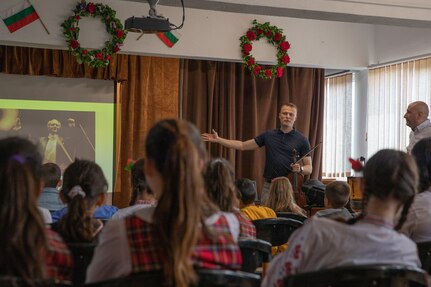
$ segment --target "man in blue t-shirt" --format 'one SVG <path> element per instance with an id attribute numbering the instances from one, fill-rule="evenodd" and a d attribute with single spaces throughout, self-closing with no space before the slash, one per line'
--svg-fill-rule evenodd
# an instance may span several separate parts
<path id="1" fill-rule="evenodd" d="M 311 157 L 307 154 L 310 150 L 310 145 L 308 139 L 293 127 L 297 117 L 297 108 L 295 104 L 290 103 L 282 105 L 279 113 L 280 129 L 269 130 L 252 139 L 246 141 L 230 140 L 219 137 L 215 129 L 211 134 L 207 133 L 202 134 L 202 140 L 217 143 L 229 148 L 233 148 L 239 150 L 253 150 L 265 146 L 266 148 L 265 152 L 266 156 L 264 174 L 264 183 L 261 198 L 263 202 L 267 198 L 271 180 L 275 177 L 286 176 L 290 173 L 300 173 L 304 175 L 309 175 L 312 171 L 312 162 Z M 305 156 L 300 162 L 295 162 L 303 156 Z"/>

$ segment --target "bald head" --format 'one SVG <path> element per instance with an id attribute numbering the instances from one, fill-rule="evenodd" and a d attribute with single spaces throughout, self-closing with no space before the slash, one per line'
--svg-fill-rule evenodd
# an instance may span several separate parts
<path id="1" fill-rule="evenodd" d="M 417 101 L 410 104 L 410 106 L 417 112 L 421 114 L 424 120 L 428 118 L 429 114 L 429 111 L 428 106 L 425 102 L 419 101 Z"/>
<path id="2" fill-rule="evenodd" d="M 408 107 L 404 117 L 406 120 L 406 125 L 410 127 L 413 130 L 427 119 L 429 115 L 429 110 L 428 105 L 424 102 L 420 101 L 416 101 L 416 102 L 411 103 Z"/>

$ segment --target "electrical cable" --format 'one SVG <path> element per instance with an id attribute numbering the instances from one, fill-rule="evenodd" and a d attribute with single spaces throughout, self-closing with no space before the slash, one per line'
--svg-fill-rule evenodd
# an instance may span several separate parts
<path id="1" fill-rule="evenodd" d="M 182 22 L 180 25 L 181 26 L 177 26 L 169 22 L 170 26 L 175 28 L 170 29 L 173 30 L 181 29 L 183 27 L 185 20 L 185 9 L 184 2 L 185 1 L 181 0 L 182 8 L 183 11 Z"/>

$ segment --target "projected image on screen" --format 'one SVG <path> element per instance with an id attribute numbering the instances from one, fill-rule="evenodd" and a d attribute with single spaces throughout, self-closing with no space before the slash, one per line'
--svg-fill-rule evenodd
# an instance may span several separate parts
<path id="1" fill-rule="evenodd" d="M 9 112 L 3 111 L 0 113 L 9 115 L 10 119 L 4 118 L 2 119 L 14 124 L 0 132 L 0 137 L 17 136 L 25 137 L 38 144 L 43 158 L 43 163 L 52 162 L 58 164 L 63 171 L 76 158 L 82 159 L 95 160 L 95 112 L 58 111 L 44 110 L 9 110 Z"/>
<path id="2" fill-rule="evenodd" d="M 15 135 L 25 137 L 38 144 L 45 162 L 56 162 L 63 170 L 77 158 L 95 161 L 102 169 L 108 181 L 109 187 L 108 192 L 112 191 L 114 185 L 115 127 L 115 102 L 114 83 L 110 81 L 83 79 L 76 79 L 35 76 L 9 75 L 0 73 L 0 85 L 2 89 L 0 97 L 0 138 Z"/>

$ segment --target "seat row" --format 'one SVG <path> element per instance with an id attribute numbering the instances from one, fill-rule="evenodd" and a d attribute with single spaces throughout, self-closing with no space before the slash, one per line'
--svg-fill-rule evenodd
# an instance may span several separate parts
<path id="1" fill-rule="evenodd" d="M 326 270 L 301 274 L 287 277 L 284 279 L 283 286 L 288 287 L 389 287 L 395 286 L 416 287 L 427 286 L 426 279 L 426 271 L 419 269 L 412 269 L 397 265 L 363 265 L 365 266 L 342 267 Z M 256 287 L 260 286 L 260 276 L 253 274 L 239 271 L 219 270 L 197 270 L 198 278 L 198 283 L 194 284 L 193 287 Z M 91 284 L 84 285 L 87 287 L 139 287 L 146 286 L 155 287 L 164 286 L 164 277 L 162 272 L 148 272 Z M 5 287 L 26 287 L 31 286 L 18 278 L 5 276 L 0 278 L 0 286 Z M 70 285 L 50 282 L 34 282 L 33 286 L 40 287 L 70 287 Z"/>

